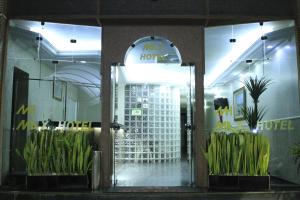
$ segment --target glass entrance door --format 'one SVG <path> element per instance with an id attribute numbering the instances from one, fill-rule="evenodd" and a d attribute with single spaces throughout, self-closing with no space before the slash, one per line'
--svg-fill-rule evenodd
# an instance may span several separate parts
<path id="1" fill-rule="evenodd" d="M 112 92 L 113 90 L 112 103 L 113 111 L 114 115 L 112 120 L 116 126 L 114 130 L 114 159 L 113 182 L 114 186 L 188 186 L 192 184 L 193 180 L 193 152 L 192 148 L 193 136 L 193 82 L 194 71 L 192 66 L 182 66 L 167 64 L 152 64 L 146 65 L 112 67 Z"/>

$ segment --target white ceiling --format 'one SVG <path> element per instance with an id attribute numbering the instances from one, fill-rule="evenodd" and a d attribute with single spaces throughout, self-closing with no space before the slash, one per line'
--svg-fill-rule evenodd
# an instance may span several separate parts
<path id="1" fill-rule="evenodd" d="M 240 56 L 246 52 L 263 34 L 293 25 L 293 21 L 265 22 L 262 27 L 259 23 L 243 24 L 231 26 L 222 26 L 205 28 L 205 87 L 211 86 L 221 81 L 220 76 L 225 74 L 232 65 L 237 62 L 241 62 Z M 40 22 L 17 20 L 11 20 L 11 26 L 17 27 L 42 34 L 44 38 L 46 38 L 59 53 L 67 53 L 76 54 L 76 52 L 86 52 L 100 54 L 101 48 L 101 28 L 99 27 L 84 26 L 64 24 L 50 23 L 47 22 L 42 26 Z M 161 80 L 165 79 L 165 82 L 184 83 L 187 75 L 184 68 L 176 67 L 171 67 L 171 65 L 167 65 L 163 67 L 159 66 L 155 68 L 144 65 L 143 67 L 129 67 L 127 71 L 123 71 L 127 80 L 131 82 L 145 81 L 148 82 L 158 82 Z M 236 43 L 231 43 L 228 41 L 232 38 L 236 38 Z M 75 39 L 78 41 L 75 44 L 71 43 L 69 39 Z M 97 79 L 95 84 L 99 85 L 99 79 Z M 91 78 L 86 78 L 91 80 Z"/>
<path id="2" fill-rule="evenodd" d="M 101 27 L 88 26 L 76 25 L 65 24 L 51 23 L 47 22 L 43 25 L 41 25 L 41 22 L 34 21 L 20 20 L 11 20 L 9 25 L 16 27 L 35 32 L 40 34 L 51 43 L 56 50 L 61 53 L 72 52 L 76 52 L 87 51 L 91 53 L 100 52 L 101 48 Z M 76 44 L 70 42 L 71 39 L 76 39 Z"/>
<path id="3" fill-rule="evenodd" d="M 243 62 L 245 61 L 238 58 L 247 51 L 256 41 L 260 39 L 261 35 L 284 28 L 288 27 L 293 25 L 293 21 L 290 20 L 286 21 L 265 22 L 261 27 L 259 23 L 244 24 L 229 26 L 222 26 L 206 28 L 205 31 L 205 87 L 210 87 L 215 84 L 222 82 L 222 79 L 218 79 L 221 75 L 225 73 L 234 63 L 239 62 Z M 234 43 L 230 43 L 229 40 L 234 37 L 237 41 Z"/>

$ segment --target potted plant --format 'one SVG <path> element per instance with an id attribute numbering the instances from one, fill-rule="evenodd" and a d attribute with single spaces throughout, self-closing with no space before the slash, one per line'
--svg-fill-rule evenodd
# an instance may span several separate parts
<path id="1" fill-rule="evenodd" d="M 258 108 L 259 98 L 260 97 L 262 93 L 266 91 L 267 87 L 271 82 L 271 80 L 264 77 L 258 79 L 257 76 L 254 78 L 250 77 L 249 80 L 245 80 L 244 83 L 245 86 L 249 92 L 250 96 L 252 97 L 254 106 L 249 106 L 243 109 L 242 110 L 243 113 L 248 125 L 250 129 L 251 130 L 255 130 L 257 126 L 257 122 L 261 120 L 263 117 L 265 113 L 266 109 L 265 107 L 259 108 L 261 109 Z"/>
<path id="2" fill-rule="evenodd" d="M 92 161 L 92 147 L 89 143 L 89 133 L 84 131 L 65 131 L 51 130 L 46 129 L 40 131 L 36 130 L 32 130 L 26 141 L 25 147 L 22 151 L 16 150 L 17 154 L 22 158 L 23 158 L 26 164 L 27 182 L 27 187 L 31 189 L 43 189 L 60 188 L 72 184 L 78 183 L 78 186 L 88 187 L 89 183 L 88 174 L 91 169 Z"/>
<path id="3" fill-rule="evenodd" d="M 268 174 L 268 169 L 270 154 L 270 146 L 268 138 L 261 134 L 254 134 L 251 132 L 242 131 L 238 132 L 227 133 L 223 132 L 212 132 L 208 141 L 208 147 L 204 154 L 208 162 L 209 174 L 209 189 L 221 189 L 246 190 L 269 189 L 270 185 L 270 178 Z"/>

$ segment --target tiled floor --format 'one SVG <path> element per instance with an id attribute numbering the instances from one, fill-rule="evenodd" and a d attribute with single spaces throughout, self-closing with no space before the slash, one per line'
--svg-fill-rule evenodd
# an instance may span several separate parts
<path id="1" fill-rule="evenodd" d="M 159 163 L 130 163 L 120 164 L 116 166 L 116 180 L 117 186 L 189 186 L 191 183 L 191 165 L 186 161 L 173 161 L 175 162 Z"/>

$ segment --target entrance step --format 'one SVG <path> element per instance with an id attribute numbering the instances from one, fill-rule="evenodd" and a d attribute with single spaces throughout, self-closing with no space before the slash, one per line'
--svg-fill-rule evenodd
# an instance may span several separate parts
<path id="1" fill-rule="evenodd" d="M 205 192 L 163 192 L 152 193 L 146 192 L 32 192 L 10 191 L 0 191 L 0 199 L 3 200 L 69 200 L 120 200 L 118 199 L 127 200 L 192 200 L 274 200 L 272 199 L 281 200 L 300 200 L 300 191 L 279 191 L 257 192 Z"/>

